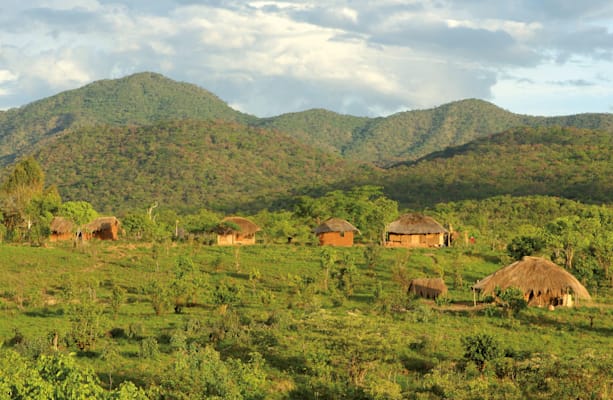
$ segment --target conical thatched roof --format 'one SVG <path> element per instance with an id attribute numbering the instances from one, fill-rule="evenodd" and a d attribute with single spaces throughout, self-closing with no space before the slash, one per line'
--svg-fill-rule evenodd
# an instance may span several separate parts
<path id="1" fill-rule="evenodd" d="M 107 229 L 109 229 L 113 226 L 119 224 L 118 218 L 112 216 L 110 217 L 102 217 L 98 218 L 84 226 L 84 230 L 90 232 L 95 232 Z"/>
<path id="2" fill-rule="evenodd" d="M 526 256 L 521 260 L 502 268 L 473 285 L 473 289 L 479 290 L 484 293 L 493 293 L 497 287 L 504 290 L 510 287 L 516 287 L 527 293 L 531 292 L 545 294 L 551 297 L 563 297 L 566 293 L 571 292 L 578 298 L 587 299 L 591 299 L 590 295 L 587 290 L 572 274 L 550 261 L 543 258 Z"/>
<path id="3" fill-rule="evenodd" d="M 62 217 L 54 217 L 51 222 L 50 229 L 51 233 L 58 234 L 63 234 L 72 232 L 75 226 L 75 224 L 70 220 L 66 218 Z"/>
<path id="4" fill-rule="evenodd" d="M 322 223 L 312 231 L 316 234 L 331 232 L 360 232 L 357 228 L 345 220 L 340 218 L 330 218 Z"/>
<path id="5" fill-rule="evenodd" d="M 387 226 L 387 232 L 398 234 L 423 234 L 444 233 L 448 232 L 445 228 L 432 218 L 419 214 L 405 214 Z"/>
<path id="6" fill-rule="evenodd" d="M 220 222 L 223 223 L 228 222 L 238 226 L 240 228 L 239 232 L 243 235 L 248 235 L 253 234 L 261 230 L 256 224 L 245 218 L 241 217 L 226 217 Z M 218 229 L 221 227 L 218 227 L 217 232 L 221 234 L 225 234 L 233 232 L 233 230 L 229 228 L 227 229 Z"/>

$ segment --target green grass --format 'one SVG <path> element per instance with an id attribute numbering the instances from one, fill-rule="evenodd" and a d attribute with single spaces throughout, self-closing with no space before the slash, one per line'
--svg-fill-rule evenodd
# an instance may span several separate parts
<path id="1" fill-rule="evenodd" d="M 431 391 L 423 383 L 426 378 L 456 370 L 464 357 L 460 337 L 485 332 L 495 337 L 507 353 L 529 357 L 539 354 L 565 360 L 587 353 L 594 355 L 597 363 L 611 363 L 610 355 L 602 352 L 613 344 L 613 313 L 610 296 L 606 291 L 595 297 L 594 302 L 571 309 L 548 310 L 535 308 L 524 310 L 517 317 L 489 316 L 486 308 L 471 306 L 473 298 L 469 284 L 501 267 L 500 255 L 477 247 L 431 250 L 383 249 L 378 263 L 372 270 L 366 267 L 362 247 L 333 249 L 339 259 L 350 254 L 355 261 L 354 293 L 348 297 L 323 292 L 323 270 L 320 265 L 321 248 L 312 246 L 274 245 L 239 247 L 200 246 L 168 243 L 157 248 L 144 244 L 91 242 L 80 248 L 59 244 L 43 248 L 0 245 L 0 340 L 9 348 L 16 329 L 31 343 L 57 330 L 63 338 L 70 329 L 70 305 L 64 294 L 69 287 L 75 292 L 93 289 L 97 303 L 103 305 L 102 334 L 91 353 L 79 353 L 71 343 L 63 343 L 64 351 L 77 352 L 79 363 L 93 367 L 104 383 L 112 372 L 114 385 L 125 379 L 147 388 L 162 379 L 165 370 L 180 356 L 172 347 L 170 338 L 178 331 L 186 332 L 186 326 L 197 324 L 187 335 L 187 342 L 213 346 L 222 356 L 249 360 L 249 352 L 256 351 L 265 357 L 270 398 L 297 398 L 323 390 L 332 398 L 338 384 L 359 388 L 364 392 L 398 387 L 406 393 L 417 390 Z M 171 282 L 176 261 L 183 254 L 193 260 L 197 276 L 206 277 L 207 289 L 200 292 L 193 307 L 185 307 L 182 314 L 174 314 L 171 308 L 157 316 L 144 289 L 149 281 Z M 442 275 L 450 289 L 451 304 L 439 307 L 431 300 L 407 300 L 392 274 L 399 266 L 404 267 L 410 277 Z M 139 338 L 127 337 L 134 324 L 142 326 L 141 337 L 154 337 L 160 345 L 161 355 L 155 360 L 139 358 Z M 240 300 L 225 309 L 213 303 L 211 294 L 220 282 L 243 288 Z M 121 285 L 126 291 L 126 300 L 115 318 L 109 304 L 113 285 Z M 111 345 L 119 349 L 119 359 L 111 364 L 100 358 L 104 348 Z M 454 288 L 454 267 L 462 275 L 463 287 Z M 384 293 L 378 300 L 373 297 L 379 283 Z M 395 309 L 388 305 L 400 303 L 403 308 Z"/>

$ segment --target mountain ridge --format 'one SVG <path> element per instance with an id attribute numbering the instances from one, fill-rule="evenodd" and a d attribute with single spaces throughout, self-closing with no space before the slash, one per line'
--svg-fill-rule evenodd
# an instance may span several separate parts
<path id="1" fill-rule="evenodd" d="M 96 81 L 77 89 L 63 92 L 16 109 L 0 112 L 0 166 L 7 165 L 21 155 L 30 152 L 35 144 L 68 130 L 97 124 L 122 125 L 149 125 L 160 121 L 180 119 L 213 120 L 217 119 L 236 122 L 261 128 L 279 130 L 304 142 L 353 160 L 365 161 L 384 166 L 417 159 L 435 151 L 469 142 L 473 139 L 519 126 L 574 126 L 579 128 L 602 129 L 613 132 L 613 114 L 599 113 L 588 113 L 554 117 L 544 117 L 515 114 L 484 100 L 474 99 L 459 100 L 428 109 L 403 111 L 384 117 L 361 117 L 342 114 L 323 109 L 313 109 L 265 118 L 259 118 L 233 109 L 214 94 L 193 84 L 175 81 L 160 74 L 149 72 L 141 72 L 121 78 Z"/>

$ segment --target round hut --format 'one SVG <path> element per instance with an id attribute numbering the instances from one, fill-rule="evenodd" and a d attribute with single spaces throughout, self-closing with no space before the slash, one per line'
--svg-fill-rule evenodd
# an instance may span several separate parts
<path id="1" fill-rule="evenodd" d="M 262 230 L 254 223 L 246 218 L 234 216 L 236 217 L 227 217 L 222 220 L 215 230 L 217 234 L 217 245 L 251 245 L 256 243 L 256 232 Z"/>
<path id="2" fill-rule="evenodd" d="M 525 299 L 529 305 L 538 306 L 573 306 L 573 295 L 578 299 L 591 300 L 590 295 L 585 287 L 570 273 L 547 259 L 536 257 L 526 256 L 520 260 L 500 269 L 476 283 L 472 288 L 484 294 L 494 294 L 497 287 L 503 290 L 512 287 L 518 288 L 523 291 Z"/>
<path id="3" fill-rule="evenodd" d="M 359 231 L 357 228 L 344 219 L 338 218 L 329 218 L 313 230 L 319 240 L 319 245 L 344 246 L 352 246 L 354 239 L 354 233 Z"/>
<path id="4" fill-rule="evenodd" d="M 448 232 L 442 225 L 432 218 L 420 214 L 413 213 L 403 215 L 399 218 L 388 225 L 386 229 L 386 241 L 385 245 L 388 247 L 441 247 L 445 245 L 445 237 Z"/>
<path id="5" fill-rule="evenodd" d="M 418 278 L 411 280 L 408 290 L 409 294 L 413 294 L 422 297 L 431 299 L 435 299 L 440 296 L 444 296 L 448 293 L 448 289 L 444 282 L 442 278 Z"/>

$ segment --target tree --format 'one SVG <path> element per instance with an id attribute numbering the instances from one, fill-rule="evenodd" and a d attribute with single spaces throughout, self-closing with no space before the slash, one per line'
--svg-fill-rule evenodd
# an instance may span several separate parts
<path id="1" fill-rule="evenodd" d="M 539 251 L 543 248 L 545 244 L 542 239 L 536 237 L 528 236 L 519 236 L 514 238 L 513 238 L 507 246 L 507 253 L 515 260 L 521 260 L 525 256 L 529 256 L 534 254 Z"/>
<path id="2" fill-rule="evenodd" d="M 461 338 L 461 342 L 464 349 L 464 358 L 470 361 L 474 362 L 480 372 L 483 372 L 488 361 L 498 358 L 500 356 L 501 352 L 499 344 L 492 336 L 482 333 L 484 334 L 478 334 Z"/>
<path id="3" fill-rule="evenodd" d="M 17 163 L 0 188 L 0 205 L 4 218 L 4 223 L 9 231 L 15 233 L 21 230 L 28 233 L 37 220 L 42 211 L 47 209 L 45 200 L 49 200 L 56 197 L 57 190 L 48 192 L 46 197 L 43 192 L 45 177 L 44 173 L 36 160 L 32 157 L 26 157 Z M 34 199 L 38 199 L 38 204 L 33 205 L 31 204 Z"/>
<path id="4" fill-rule="evenodd" d="M 69 201 L 64 203 L 60 206 L 58 211 L 59 215 L 65 217 L 69 219 L 79 226 L 86 224 L 92 221 L 98 217 L 98 213 L 89 202 L 83 201 Z"/>

